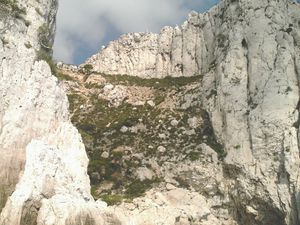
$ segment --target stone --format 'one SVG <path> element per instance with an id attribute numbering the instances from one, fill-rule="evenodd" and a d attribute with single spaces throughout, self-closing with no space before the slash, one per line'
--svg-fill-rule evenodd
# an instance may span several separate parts
<path id="1" fill-rule="evenodd" d="M 199 126 L 199 122 L 197 118 L 198 117 L 191 117 L 193 118 L 189 118 L 187 122 L 188 122 L 189 127 L 193 129 L 197 128 Z"/>
<path id="2" fill-rule="evenodd" d="M 175 119 L 174 119 L 170 122 L 173 127 L 175 127 L 180 123 Z"/>
<path id="3" fill-rule="evenodd" d="M 169 183 L 167 183 L 166 188 L 168 191 L 172 190 L 176 188 L 175 186 Z"/>
<path id="4" fill-rule="evenodd" d="M 129 130 L 129 128 L 125 126 L 122 126 L 120 130 L 120 132 L 125 133 Z"/>
<path id="5" fill-rule="evenodd" d="M 155 104 L 152 100 L 148 100 L 150 101 L 146 101 L 148 102 L 146 103 L 152 107 L 156 106 L 155 105 Z"/>
<path id="6" fill-rule="evenodd" d="M 41 54 L 50 54 L 46 48 L 53 45 L 55 25 L 55 17 L 57 9 L 57 1 L 39 0 L 41 1 L 24 0 L 11 3 L 1 2 L 0 41 L 5 36 L 9 37 L 9 43 L 0 42 L 0 151 L 3 158 L 0 163 L 0 225 L 36 224 L 40 225 L 44 224 L 53 225 L 57 224 L 70 225 L 85 223 L 85 217 L 91 217 L 99 224 L 104 224 L 106 219 L 116 222 L 120 221 L 112 215 L 106 214 L 104 205 L 98 204 L 92 199 L 90 181 L 87 174 L 88 158 L 80 135 L 76 128 L 70 122 L 68 109 L 69 105 L 66 94 L 60 86 L 56 77 L 52 75 L 50 67 Z M 24 7 L 26 13 L 20 12 L 16 16 L 13 11 L 6 15 L 4 10 L 16 10 Z M 6 8 L 5 4 L 16 4 L 12 9 Z"/>
<path id="7" fill-rule="evenodd" d="M 158 146 L 157 150 L 159 151 L 157 152 L 164 153 L 166 150 L 167 149 L 163 146 Z"/>
<path id="8" fill-rule="evenodd" d="M 145 167 L 139 167 L 138 169 L 137 167 L 136 174 L 137 178 L 141 181 L 148 180 L 152 180 L 152 179 L 154 176 L 153 172 L 149 169 Z"/>
<path id="9" fill-rule="evenodd" d="M 160 137 L 158 138 L 165 139 L 166 139 L 166 134 L 163 133 L 158 135 Z"/>
<path id="10" fill-rule="evenodd" d="M 192 130 L 188 130 L 184 131 L 184 135 L 185 134 L 189 136 L 197 134 L 196 133 L 194 129 L 190 129 Z"/>
<path id="11" fill-rule="evenodd" d="M 101 157 L 106 159 L 109 158 L 109 153 L 105 151 L 105 153 L 104 151 L 101 155 Z"/>

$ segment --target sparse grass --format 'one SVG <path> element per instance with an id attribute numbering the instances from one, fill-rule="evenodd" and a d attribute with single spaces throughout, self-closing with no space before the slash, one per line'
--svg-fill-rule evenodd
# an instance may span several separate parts
<path id="1" fill-rule="evenodd" d="M 49 66 L 53 75 L 57 75 L 57 69 L 56 64 L 53 60 L 52 55 L 52 53 L 50 53 L 43 49 L 38 50 L 40 51 L 36 51 L 36 60 L 38 61 L 42 60 L 46 62 Z"/>
<path id="2" fill-rule="evenodd" d="M 125 186 L 125 191 L 121 193 L 110 193 L 112 192 L 101 194 L 97 194 L 97 191 L 96 186 L 92 186 L 92 190 L 91 192 L 93 196 L 97 199 L 100 199 L 104 201 L 109 205 L 116 205 L 121 203 L 125 201 L 130 202 L 135 198 L 143 196 L 146 192 L 148 190 L 152 188 L 154 184 L 160 183 L 162 181 L 160 178 L 156 178 L 152 180 L 146 180 L 142 181 L 138 180 L 132 180 L 126 185 Z"/>
<path id="3" fill-rule="evenodd" d="M 195 161 L 200 159 L 201 157 L 201 152 L 193 151 L 191 152 L 186 156 L 192 161 Z"/>
<path id="4" fill-rule="evenodd" d="M 56 77 L 60 80 L 70 81 L 74 81 L 74 78 L 65 73 L 62 72 L 57 70 L 56 73 Z"/>
<path id="5" fill-rule="evenodd" d="M 52 56 L 53 52 L 52 47 L 53 43 L 51 29 L 50 29 L 48 24 L 44 23 L 46 24 L 41 25 L 38 30 L 38 36 L 39 40 L 40 48 L 37 52 L 36 50 L 36 60 L 43 60 L 48 63 L 49 66 L 53 75 L 57 76 L 58 78 L 62 78 L 61 76 L 63 75 L 59 74 L 58 75 L 56 64 L 54 61 Z"/>
<path id="6" fill-rule="evenodd" d="M 186 189 L 190 188 L 190 184 L 184 179 L 184 177 L 179 176 L 174 178 L 178 183 L 179 185 L 179 187 L 186 188 Z"/>
<path id="7" fill-rule="evenodd" d="M 96 91 L 104 87 L 96 84 L 85 84 L 91 94 L 84 96 L 75 92 L 69 95 L 70 109 L 72 116 L 72 122 L 79 130 L 82 135 L 90 160 L 88 171 L 89 175 L 96 174 L 95 176 L 91 176 L 91 183 L 93 187 L 92 193 L 95 198 L 101 198 L 111 204 L 117 204 L 122 201 L 129 200 L 142 195 L 156 183 L 162 182 L 160 179 L 142 181 L 136 179 L 135 170 L 142 166 L 146 166 L 143 161 L 148 158 L 156 158 L 159 165 L 163 164 L 166 160 L 180 156 L 180 160 L 194 161 L 201 159 L 201 149 L 196 147 L 203 143 L 205 143 L 214 149 L 218 154 L 220 159 L 224 158 L 226 154 L 222 145 L 217 142 L 208 113 L 202 110 L 198 104 L 185 110 L 175 109 L 170 110 L 157 107 L 152 107 L 147 104 L 140 106 L 135 106 L 131 105 L 125 101 L 118 106 L 112 106 L 109 101 L 99 98 Z M 142 79 L 137 77 L 127 76 L 119 76 L 103 75 L 107 82 L 116 85 L 120 84 L 125 85 L 145 87 L 152 87 L 154 94 L 153 100 L 157 105 L 165 100 L 171 93 L 176 93 L 185 90 L 184 86 L 192 83 L 201 81 L 201 76 L 195 77 L 189 77 L 157 79 Z M 191 135 L 184 133 L 190 130 L 187 120 L 192 117 L 201 117 L 201 126 L 194 129 L 195 133 Z M 146 129 L 135 133 L 128 131 L 124 133 L 120 131 L 122 125 L 131 128 L 141 123 Z M 96 188 L 106 181 L 110 182 L 113 186 L 110 191 L 105 190 L 98 194 Z M 179 123 L 175 128 L 169 124 L 172 119 L 176 119 Z M 160 152 L 156 149 L 161 145 L 168 149 L 164 152 Z M 103 158 L 102 154 L 104 151 L 108 153 L 108 158 Z M 190 186 L 183 178 L 181 185 Z M 158 134 L 166 134 L 166 139 L 160 138 Z M 130 151 L 124 151 L 125 147 L 130 147 Z M 143 156 L 135 157 L 135 153 Z"/>
<path id="8" fill-rule="evenodd" d="M 193 82 L 198 81 L 202 79 L 201 75 L 189 77 L 166 77 L 162 79 L 155 78 L 149 79 L 144 79 L 139 77 L 126 75 L 109 75 L 101 74 L 107 81 L 113 84 L 118 84 L 132 86 L 136 85 L 137 86 L 148 87 L 152 87 L 157 89 L 162 88 L 164 88 L 181 87 Z"/>
<path id="9" fill-rule="evenodd" d="M 110 205 L 115 205 L 120 204 L 125 198 L 126 200 L 126 196 L 119 194 L 106 194 L 102 195 L 99 197 L 109 205 L 112 206 Z"/>
<path id="10" fill-rule="evenodd" d="M 143 196 L 147 190 L 151 188 L 153 184 L 161 182 L 162 181 L 158 178 L 155 179 L 151 180 L 149 180 L 147 179 L 143 181 L 137 180 L 139 179 L 132 181 L 128 186 L 127 184 L 125 194 L 128 196 L 126 197 L 133 198 Z"/>

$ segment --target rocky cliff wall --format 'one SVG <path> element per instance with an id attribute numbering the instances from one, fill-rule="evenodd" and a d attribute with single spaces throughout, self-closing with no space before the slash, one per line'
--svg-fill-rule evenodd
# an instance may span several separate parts
<path id="1" fill-rule="evenodd" d="M 216 9 L 219 13 L 214 15 L 214 27 L 217 32 L 216 37 L 218 41 L 214 51 L 215 61 L 214 75 L 204 75 L 203 89 L 209 92 L 201 98 L 204 106 L 210 111 L 215 131 L 225 147 L 228 154 L 224 162 L 225 176 L 234 178 L 232 197 L 236 205 L 240 208 L 239 217 L 243 224 L 255 224 L 257 220 L 264 224 L 299 224 L 299 218 L 299 147 L 298 143 L 299 129 L 298 119 L 299 86 L 299 9 L 299 5 L 292 1 L 223 1 Z M 253 208 L 255 213 L 249 211 L 249 207 Z M 267 216 L 271 213 L 277 216 Z"/>
<path id="2" fill-rule="evenodd" d="M 236 217 L 240 224 L 299 224 L 299 139 L 299 66 L 300 9 L 299 4 L 292 0 L 274 1 L 225 0 L 205 14 L 191 13 L 187 21 L 180 27 L 173 28 L 167 27 L 162 30 L 160 34 L 130 34 L 122 36 L 119 40 L 112 42 L 103 50 L 89 59 L 86 63 L 92 64 L 97 72 L 109 74 L 124 74 L 146 78 L 173 76 L 184 76 L 203 75 L 203 80 L 199 89 L 202 107 L 208 111 L 213 124 L 214 130 L 219 140 L 224 145 L 227 155 L 223 163 L 224 175 L 229 182 L 228 186 Z"/>
<path id="3" fill-rule="evenodd" d="M 95 71 L 107 74 L 122 74 L 147 78 L 162 78 L 168 76 L 176 77 L 183 76 L 193 76 L 203 74 L 209 71 L 210 67 L 215 63 L 216 57 L 214 53 L 217 43 L 221 45 L 226 41 L 224 38 L 218 39 L 218 33 L 217 28 L 214 23 L 218 21 L 219 11 L 218 6 L 208 13 L 200 14 L 193 12 L 189 14 L 188 19 L 182 26 L 173 28 L 169 27 L 163 28 L 159 34 L 149 33 L 132 33 L 124 35 L 119 39 L 110 43 L 106 48 L 86 61 L 86 64 L 92 64 Z"/>
<path id="4" fill-rule="evenodd" d="M 98 224 L 102 224 L 104 216 L 99 211 L 101 204 L 96 204 L 90 194 L 90 186 L 87 172 L 88 159 L 80 135 L 74 126 L 69 122 L 68 103 L 66 95 L 59 86 L 56 78 L 52 75 L 49 65 L 51 65 L 51 47 L 53 42 L 57 4 L 56 0 L 28 0 L 24 1 L 0 1 L 0 127 L 0 150 L 1 154 L 0 169 L 0 207 L 1 211 L 0 220 L 0 225 L 63 224 L 93 224 L 93 220 L 97 220 Z M 93 213 L 99 207 L 97 214 Z"/>
<path id="5" fill-rule="evenodd" d="M 206 111 L 213 126 L 213 132 L 227 153 L 226 158 L 218 158 L 212 149 L 204 151 L 202 159 L 193 164 L 169 164 L 170 173 L 189 172 L 193 188 L 189 191 L 173 187 L 151 191 L 144 197 L 138 199 L 131 204 L 125 203 L 108 209 L 103 202 L 95 202 L 91 197 L 87 167 L 88 161 L 80 136 L 69 120 L 67 97 L 51 71 L 51 48 L 55 25 L 56 1 L 39 0 L 27 0 L 22 2 L 0 1 L 0 95 L 0 150 L 4 160 L 0 161 L 0 199 L 1 206 L 0 225 L 36 224 L 40 225 L 111 224 L 193 224 L 298 225 L 300 220 L 299 189 L 299 122 L 300 6 L 292 0 L 273 1 L 265 0 L 225 0 L 205 14 L 191 13 L 187 22 L 176 28 L 166 28 L 159 34 L 134 34 L 128 35 L 113 43 L 99 54 L 88 60 L 99 73 L 134 75 L 149 78 L 154 77 L 203 75 L 194 89 L 186 92 L 182 99 L 197 99 L 197 106 Z"/>

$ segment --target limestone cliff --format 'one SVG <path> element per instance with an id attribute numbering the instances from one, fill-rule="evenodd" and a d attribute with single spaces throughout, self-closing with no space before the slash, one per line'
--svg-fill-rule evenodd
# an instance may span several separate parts
<path id="1" fill-rule="evenodd" d="M 180 27 L 163 29 L 162 34 L 130 34 L 111 44 L 100 53 L 87 61 L 100 73 L 113 74 L 124 74 L 146 78 L 181 77 L 177 80 L 173 78 L 142 80 L 96 74 L 88 76 L 72 71 L 70 81 L 60 82 L 52 75 L 56 72 L 51 59 L 57 4 L 55 0 L 33 0 L 17 1 L 1 0 L 0 6 L 0 149 L 2 156 L 0 163 L 0 225 L 77 225 L 128 224 L 143 225 L 147 224 L 252 225 L 296 225 L 300 224 L 299 136 L 300 6 L 292 0 L 271 1 L 267 0 L 224 0 L 205 14 L 191 13 L 188 20 Z M 92 180 L 100 180 L 107 175 L 105 171 L 125 158 L 123 151 L 135 156 L 126 161 L 129 166 L 137 164 L 139 168 L 130 171 L 142 181 L 158 174 L 163 181 L 139 198 L 110 207 L 100 201 L 95 202 L 90 193 L 90 185 L 87 173 L 88 160 L 81 137 L 70 121 L 67 97 L 64 90 L 68 90 L 73 122 L 81 131 L 87 147 L 95 146 L 97 161 L 105 165 L 90 164 Z M 110 152 L 101 152 L 103 146 L 111 140 L 122 139 L 121 146 L 136 132 L 141 132 L 144 138 L 134 143 L 137 150 L 118 146 Z M 115 115 L 122 119 L 129 112 L 137 117 L 137 121 L 127 121 L 120 127 Z M 145 147 L 145 142 L 154 140 L 156 135 L 162 140 L 159 146 L 147 145 L 147 152 L 141 152 Z M 111 123 L 103 123 L 99 114 L 109 115 Z M 132 196 L 132 186 L 128 185 L 124 193 Z M 183 76 L 193 78 L 187 82 L 180 80 Z M 160 94 L 166 94 L 168 100 L 162 100 Z M 90 139 L 91 134 L 104 140 Z M 80 95 L 80 99 L 71 99 L 74 94 Z M 113 177 L 118 178 L 121 173 L 113 173 Z M 163 132 L 157 135 L 154 130 Z M 137 188 L 145 187 L 138 183 Z"/>
<path id="2" fill-rule="evenodd" d="M 93 224 L 93 219 L 98 220 L 101 225 L 104 217 L 100 213 L 101 204 L 96 204 L 90 194 L 90 188 L 89 179 L 86 172 L 88 161 L 81 138 L 77 130 L 69 121 L 68 104 L 66 95 L 60 88 L 56 79 L 52 74 L 48 64 L 51 64 L 51 47 L 53 42 L 57 4 L 57 0 L 41 0 L 9 1 L 0 1 L 0 150 L 1 154 L 0 171 L 0 207 L 1 211 L 0 220 L 0 225 L 63 224 Z M 97 215 L 92 218 L 93 212 L 98 209 Z"/>
<path id="3" fill-rule="evenodd" d="M 215 133 L 228 155 L 222 163 L 233 210 L 239 224 L 299 224 L 299 163 L 299 95 L 300 55 L 300 5 L 292 0 L 273 1 L 263 0 L 224 0 L 205 14 L 191 13 L 187 21 L 181 27 L 171 28 L 164 28 L 160 34 L 131 34 L 122 36 L 120 40 L 112 42 L 102 51 L 89 59 L 87 63 L 92 64 L 97 72 L 108 74 L 124 74 L 146 78 L 173 76 L 187 76 L 202 75 L 203 79 L 199 88 L 201 107 L 207 110 L 211 119 Z"/>

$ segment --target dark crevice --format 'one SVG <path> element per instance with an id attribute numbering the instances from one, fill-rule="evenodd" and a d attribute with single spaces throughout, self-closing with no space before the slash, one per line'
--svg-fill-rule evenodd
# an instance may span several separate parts
<path id="1" fill-rule="evenodd" d="M 250 86 L 250 70 L 249 53 L 248 44 L 245 38 L 242 41 L 242 46 L 245 52 L 245 56 L 247 63 L 247 97 L 248 107 L 247 116 L 247 124 L 249 137 L 250 147 L 251 152 L 253 152 L 253 145 L 251 129 L 250 123 L 251 125 L 250 118 L 250 114 L 252 109 L 253 111 L 253 100 L 251 95 Z"/>

